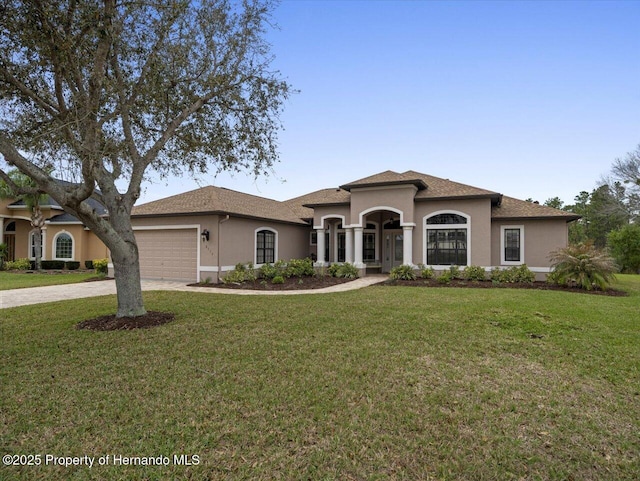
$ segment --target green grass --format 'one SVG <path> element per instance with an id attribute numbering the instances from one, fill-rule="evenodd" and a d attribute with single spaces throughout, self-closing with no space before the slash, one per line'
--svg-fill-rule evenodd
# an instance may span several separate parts
<path id="1" fill-rule="evenodd" d="M 619 276 L 618 287 L 630 291 L 630 297 L 609 297 L 551 291 L 378 287 L 336 294 L 293 296 L 245 296 L 179 293 L 145 293 L 147 309 L 176 311 L 177 321 L 159 328 L 126 332 L 75 331 L 74 325 L 81 320 L 115 311 L 115 298 L 109 297 L 2 310 L 0 437 L 3 454 L 50 454 L 58 456 L 96 456 L 169 456 L 170 467 L 112 466 L 76 467 L 35 466 L 3 468 L 2 479 L 141 480 L 179 479 L 446 480 L 561 480 L 640 479 L 640 277 Z M 199 455 L 200 465 L 187 467 L 173 464 L 173 454 Z"/>
<path id="2" fill-rule="evenodd" d="M 88 279 L 96 277 L 95 272 L 77 271 L 47 272 L 40 273 L 32 272 L 14 272 L 0 271 L 0 290 L 4 290 L 22 288 L 76 283 L 83 282 Z"/>

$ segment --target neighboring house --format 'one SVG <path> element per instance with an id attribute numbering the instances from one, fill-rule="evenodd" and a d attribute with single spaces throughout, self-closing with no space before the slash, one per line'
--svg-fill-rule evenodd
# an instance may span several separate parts
<path id="1" fill-rule="evenodd" d="M 139 247 L 142 277 L 186 280 L 190 281 L 210 279 L 216 281 L 237 264 L 251 262 L 256 266 L 269 262 L 312 256 L 319 267 L 334 262 L 352 262 L 365 274 L 369 272 L 386 272 L 401 264 L 433 266 L 438 271 L 453 265 L 478 265 L 487 268 L 526 264 L 542 279 L 550 269 L 548 253 L 568 244 L 568 223 L 580 217 L 571 213 L 508 197 L 498 193 L 411 171 L 400 173 L 386 171 L 336 188 L 317 191 L 283 202 L 272 200 L 217 187 L 206 187 L 134 207 L 132 221 Z"/>
<path id="2" fill-rule="evenodd" d="M 102 242 L 75 217 L 65 212 L 63 208 L 51 197 L 47 196 L 40 204 L 43 216 L 47 219 L 42 230 L 42 260 L 79 261 L 84 268 L 84 261 L 108 257 L 108 250 Z M 34 235 L 36 230 L 31 227 L 31 212 L 23 201 L 15 201 L 11 199 L 0 199 L 0 240 L 8 246 L 8 261 L 23 258 L 35 259 Z M 89 199 L 92 205 L 100 214 L 106 214 L 104 207 L 96 201 Z"/>

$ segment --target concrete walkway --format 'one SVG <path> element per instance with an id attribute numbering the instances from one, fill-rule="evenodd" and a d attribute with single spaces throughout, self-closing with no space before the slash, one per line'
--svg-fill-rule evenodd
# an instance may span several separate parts
<path id="1" fill-rule="evenodd" d="M 0 309 L 64 300 L 111 295 L 116 294 L 115 280 L 99 281 L 63 285 L 26 288 L 0 291 Z M 142 280 L 142 291 L 170 291 L 199 292 L 213 294 L 246 295 L 287 295 L 318 294 L 347 291 L 358 289 L 384 281 L 388 277 L 385 275 L 372 275 L 349 282 L 321 289 L 282 291 L 266 291 L 200 287 L 190 287 L 181 282 L 171 281 Z"/>

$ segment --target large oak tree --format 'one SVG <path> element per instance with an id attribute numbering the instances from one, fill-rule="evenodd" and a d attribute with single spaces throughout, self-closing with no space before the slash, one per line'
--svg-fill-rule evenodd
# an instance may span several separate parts
<path id="1" fill-rule="evenodd" d="M 277 158 L 276 143 L 283 103 L 293 90 L 271 66 L 270 46 L 265 39 L 273 4 L 259 0 L 231 1 L 217 0 L 0 0 L 0 152 L 7 166 L 15 167 L 35 181 L 36 185 L 89 227 L 110 249 L 118 293 L 118 316 L 137 316 L 145 313 L 141 291 L 138 251 L 130 220 L 131 209 L 141 193 L 141 185 L 149 174 L 165 176 L 212 171 L 249 169 L 257 175 L 267 173 Z M 92 197 L 108 208 L 108 217 L 99 217 L 86 200 Z M 0 165 L 0 177 L 11 186 L 7 170 Z M 76 183 L 56 182 L 61 176 Z"/>

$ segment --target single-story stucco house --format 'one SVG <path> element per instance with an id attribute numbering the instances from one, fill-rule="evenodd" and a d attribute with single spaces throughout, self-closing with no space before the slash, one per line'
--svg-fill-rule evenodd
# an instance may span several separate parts
<path id="1" fill-rule="evenodd" d="M 218 187 L 206 187 L 134 207 L 132 218 L 140 253 L 142 277 L 188 280 L 218 280 L 238 263 L 252 262 L 256 267 L 267 262 L 312 256 L 319 267 L 336 262 L 352 262 L 365 274 L 369 272 L 388 272 L 395 266 L 424 264 L 440 271 L 452 265 L 476 265 L 488 268 L 526 264 L 542 279 L 550 270 L 549 253 L 568 244 L 568 223 L 580 217 L 571 213 L 505 196 L 495 192 L 412 171 L 401 173 L 387 171 L 334 188 L 324 189 L 282 202 Z"/>
<path id="2" fill-rule="evenodd" d="M 320 190 L 286 201 L 277 201 L 218 187 L 209 186 L 134 207 L 132 221 L 139 247 L 142 277 L 190 281 L 210 280 L 216 282 L 239 263 L 260 264 L 311 256 L 319 267 L 336 262 L 352 262 L 364 273 L 387 272 L 401 264 L 433 266 L 437 271 L 453 266 L 479 265 L 488 269 L 525 264 L 541 279 L 550 271 L 549 253 L 568 244 L 568 223 L 580 217 L 575 214 L 505 196 L 495 192 L 412 171 L 401 173 L 387 171 L 333 188 Z M 108 256 L 108 251 L 95 235 L 50 198 L 41 208 L 47 220 L 44 230 L 43 259 L 84 261 Z M 0 237 L 9 247 L 9 258 L 34 257 L 33 232 L 27 207 L 21 202 L 4 201 L 0 206 Z"/>

